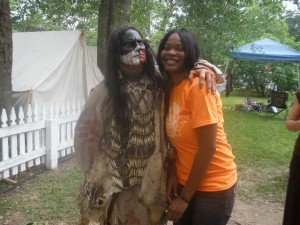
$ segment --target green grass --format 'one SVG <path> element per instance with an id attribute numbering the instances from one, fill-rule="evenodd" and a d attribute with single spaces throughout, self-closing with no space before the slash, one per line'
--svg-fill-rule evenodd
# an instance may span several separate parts
<path id="1" fill-rule="evenodd" d="M 77 167 L 73 166 L 71 168 L 62 172 L 56 171 L 48 171 L 28 181 L 18 189 L 13 191 L 12 192 L 0 197 L 0 215 L 4 216 L 9 218 L 13 213 L 20 212 L 28 218 L 28 223 L 31 222 L 36 225 L 44 225 L 46 221 L 50 224 L 57 225 L 64 221 L 66 224 L 75 225 L 79 214 L 78 208 L 76 204 L 76 199 L 77 193 L 82 177 L 81 171 Z"/>
<path id="2" fill-rule="evenodd" d="M 294 144 L 297 134 L 286 130 L 284 120 L 277 118 L 270 118 L 263 114 L 233 110 L 235 105 L 241 104 L 245 101 L 245 97 L 233 96 L 226 98 L 222 96 L 223 105 L 224 107 L 225 129 L 229 142 L 233 148 L 233 152 L 236 157 L 239 179 L 237 189 L 238 196 L 245 201 L 251 202 L 254 199 L 261 199 L 264 201 L 274 202 L 283 204 L 285 195 L 289 164 Z M 27 221 L 37 225 L 54 225 L 63 224 L 74 225 L 79 213 L 76 203 L 76 196 L 78 188 L 82 179 L 82 175 L 77 166 L 73 166 L 67 170 L 57 171 L 48 171 L 39 175 L 15 190 L 0 197 L 0 225 L 1 223 L 1 216 L 8 220 L 14 212 L 19 212 L 27 217 Z M 255 99 L 266 103 L 266 99 L 260 99 Z"/>
<path id="3" fill-rule="evenodd" d="M 233 109 L 236 104 L 240 104 L 245 101 L 245 97 L 231 96 L 227 98 L 222 96 L 224 110 L 223 110 L 225 121 L 225 129 L 229 141 L 232 146 L 238 168 L 239 180 L 238 189 L 237 189 L 239 196 L 245 200 L 250 200 L 254 197 L 261 197 L 268 201 L 283 203 L 285 195 L 289 163 L 297 133 L 287 131 L 285 124 L 285 120 L 276 117 L 270 118 L 264 113 L 238 111 Z M 266 103 L 265 99 L 256 98 L 256 100 Z"/>

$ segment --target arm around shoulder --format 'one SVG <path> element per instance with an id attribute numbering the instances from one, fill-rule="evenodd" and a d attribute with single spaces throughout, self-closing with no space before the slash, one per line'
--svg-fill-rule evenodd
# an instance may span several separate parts
<path id="1" fill-rule="evenodd" d="M 206 60 L 202 59 L 200 59 L 195 65 L 195 69 L 200 68 L 211 70 L 214 73 L 215 77 L 214 77 L 217 84 L 221 84 L 225 82 L 225 78 L 223 73 L 218 67 L 211 63 Z"/>
<path id="2" fill-rule="evenodd" d="M 214 94 L 216 91 L 216 84 L 221 84 L 225 82 L 225 78 L 222 72 L 219 68 L 205 60 L 201 59 L 200 59 L 194 64 L 194 68 L 190 72 L 188 79 L 189 79 L 191 83 L 194 77 L 200 77 L 199 82 L 200 88 L 202 88 L 204 83 L 204 81 L 206 81 L 208 85 L 208 91 L 212 91 Z"/>

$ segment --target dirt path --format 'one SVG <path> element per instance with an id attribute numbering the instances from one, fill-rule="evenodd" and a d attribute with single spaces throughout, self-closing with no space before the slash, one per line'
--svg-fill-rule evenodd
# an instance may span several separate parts
<path id="1" fill-rule="evenodd" d="M 264 202 L 257 201 L 250 204 L 246 203 L 242 201 L 237 197 L 234 208 L 233 214 L 231 219 L 228 225 L 282 225 L 283 205 L 279 204 Z"/>

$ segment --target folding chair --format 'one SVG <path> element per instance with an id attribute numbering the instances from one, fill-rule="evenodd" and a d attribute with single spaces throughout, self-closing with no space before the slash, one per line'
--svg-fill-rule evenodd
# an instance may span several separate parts
<path id="1" fill-rule="evenodd" d="M 283 91 L 277 91 L 273 90 L 271 93 L 270 100 L 269 98 L 269 103 L 267 106 L 267 112 L 270 117 L 279 116 L 283 115 L 283 117 L 285 120 L 288 114 L 288 108 L 287 104 L 288 98 L 288 93 Z"/>

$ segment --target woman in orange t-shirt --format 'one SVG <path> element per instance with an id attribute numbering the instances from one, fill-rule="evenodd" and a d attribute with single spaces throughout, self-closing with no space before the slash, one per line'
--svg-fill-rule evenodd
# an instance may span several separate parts
<path id="1" fill-rule="evenodd" d="M 194 64 L 200 56 L 200 52 L 196 38 L 191 32 L 184 29 L 175 29 L 168 32 L 161 41 L 158 52 L 158 57 L 157 61 L 160 69 L 168 78 L 166 96 L 166 102 L 168 106 L 166 125 L 167 134 L 171 145 L 175 148 L 176 154 L 174 160 L 170 160 L 167 184 L 167 194 L 170 204 L 168 210 L 168 219 L 172 221 L 177 225 L 197 224 L 206 225 L 226 225 L 231 215 L 234 203 L 234 188 L 237 181 L 237 172 L 231 147 L 228 143 L 223 127 L 224 121 L 222 111 L 222 103 L 219 94 L 208 93 L 206 83 L 202 89 L 199 88 L 199 81 L 197 77 L 192 84 L 187 80 L 188 71 L 192 69 Z"/>

